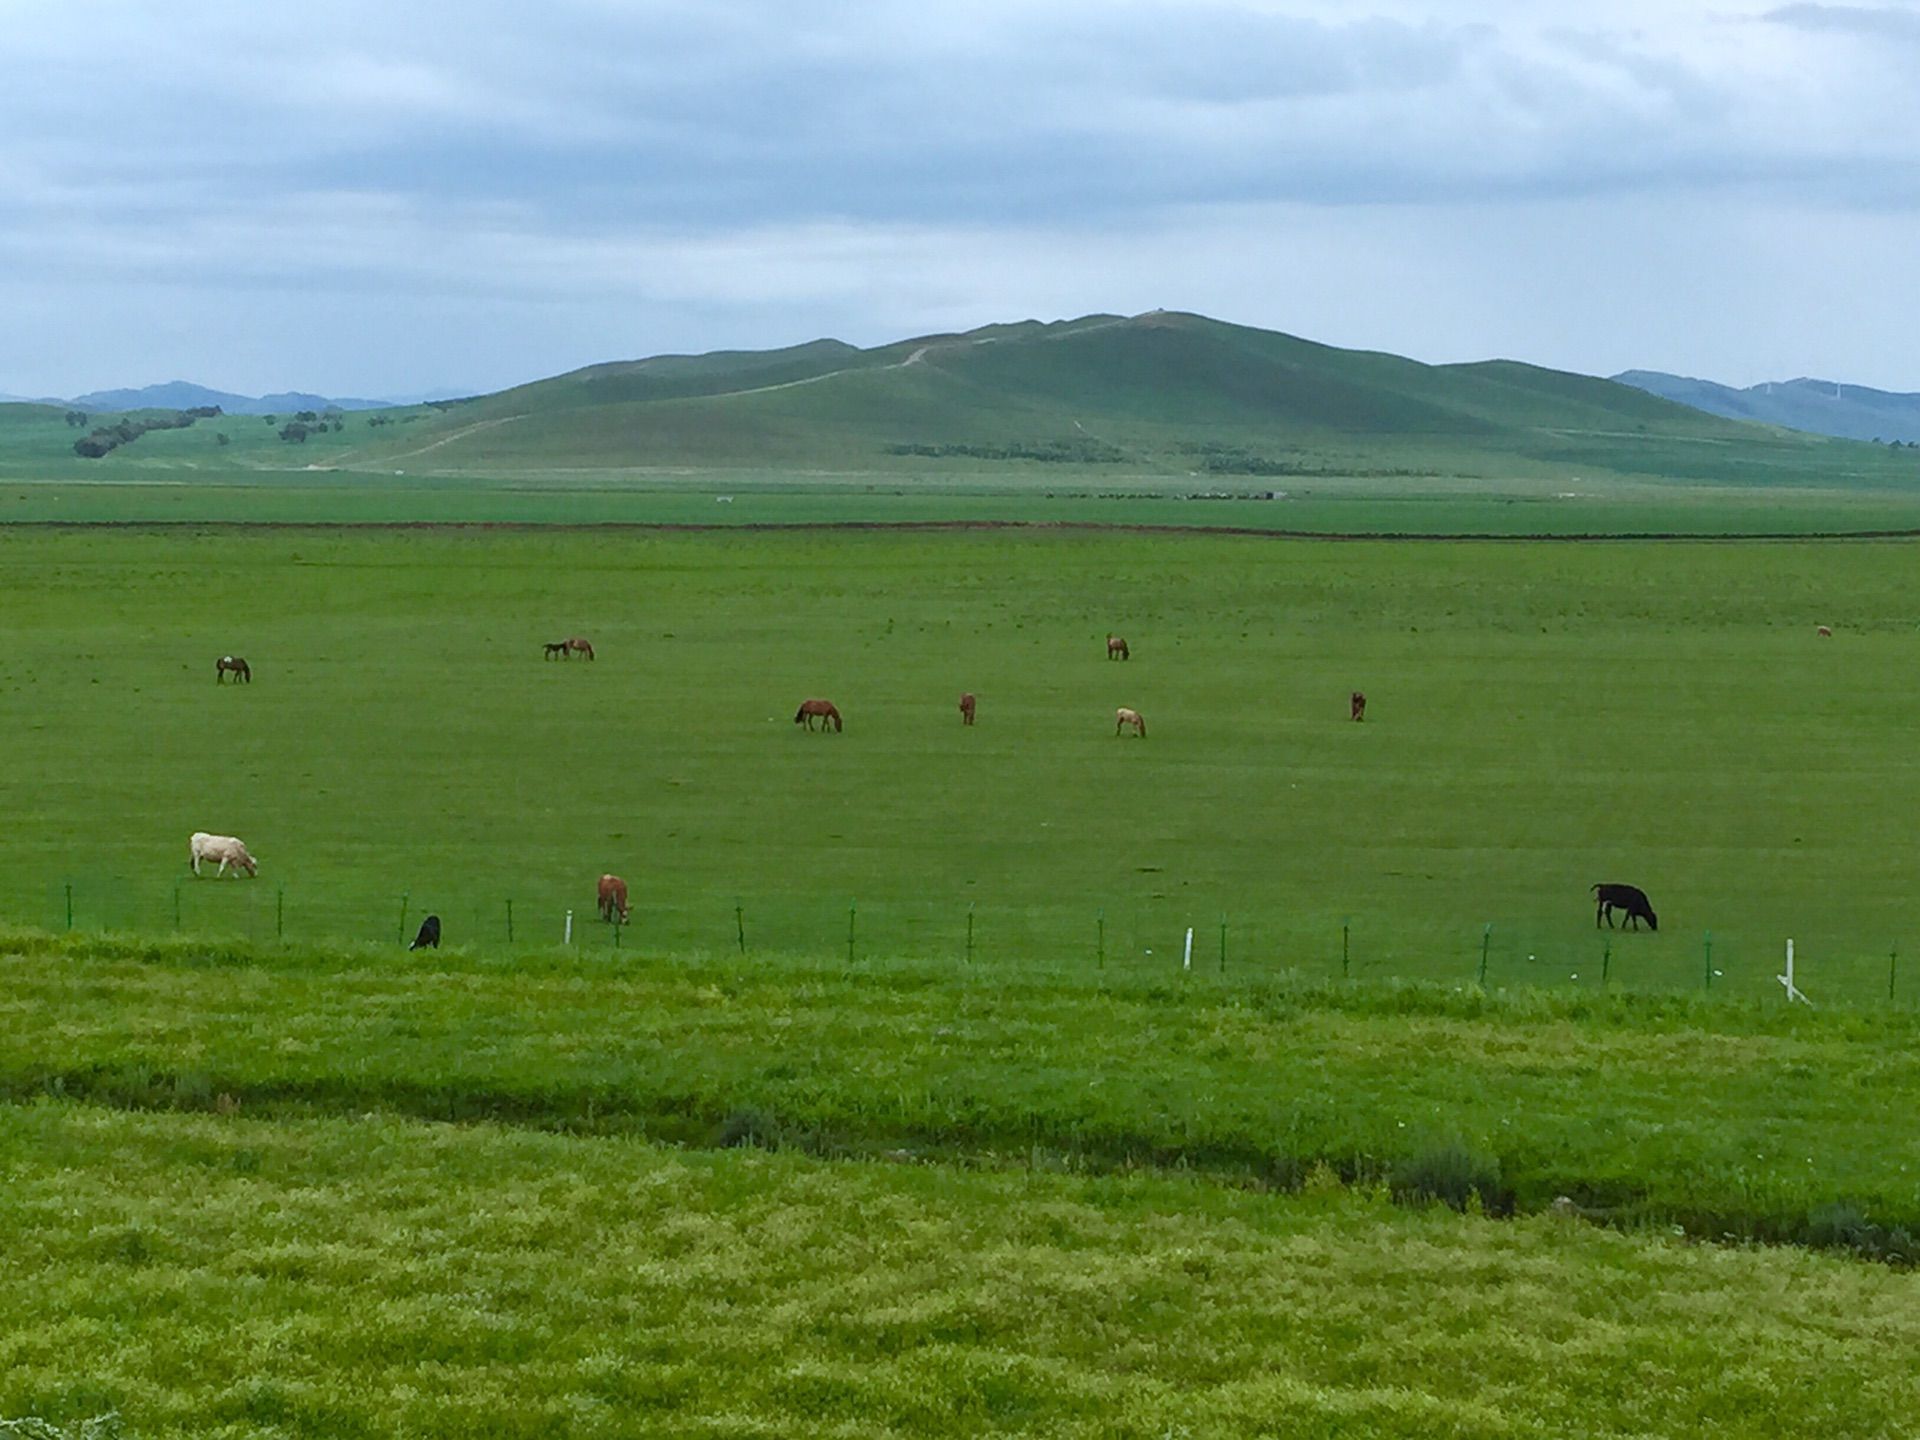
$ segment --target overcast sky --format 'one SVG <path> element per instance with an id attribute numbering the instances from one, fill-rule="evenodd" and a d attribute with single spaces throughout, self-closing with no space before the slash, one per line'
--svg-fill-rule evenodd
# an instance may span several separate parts
<path id="1" fill-rule="evenodd" d="M 602 360 L 834 336 L 861 344 L 1009 319 L 1169 307 L 1433 361 L 1505 356 L 1597 374 L 1640 365 L 1744 383 L 1807 374 L 1920 391 L 1920 0 L 1856 5 L 1670 0 L 1007 0 L 845 0 L 814 6 L 786 0 L 480 0 L 261 6 L 236 0 L 0 0 L 0 392 L 61 395 L 180 377 L 250 393 L 298 386 L 344 396 L 492 388 Z"/>

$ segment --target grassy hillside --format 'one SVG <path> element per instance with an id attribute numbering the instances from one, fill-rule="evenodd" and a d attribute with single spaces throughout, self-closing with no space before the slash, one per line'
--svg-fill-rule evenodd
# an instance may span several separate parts
<path id="1" fill-rule="evenodd" d="M 1645 480 L 1753 488 L 1920 492 L 1920 456 L 1720 419 L 1624 385 L 1507 362 L 1433 367 L 1391 355 L 1346 350 L 1183 313 L 995 326 L 861 350 L 830 339 L 768 352 L 721 352 L 605 364 L 473 400 L 346 417 L 295 445 L 278 438 L 283 417 L 222 417 L 185 431 L 150 435 L 97 463 L 75 459 L 56 412 L 0 416 L 0 479 L 271 479 L 295 473 L 344 472 L 409 486 L 437 477 L 523 481 L 601 479 L 662 485 L 745 471 L 801 483 L 823 474 L 901 484 L 990 484 L 1021 490 L 1170 488 L 1177 492 L 1299 490 L 1345 477 L 1383 493 L 1441 484 L 1551 492 Z"/>

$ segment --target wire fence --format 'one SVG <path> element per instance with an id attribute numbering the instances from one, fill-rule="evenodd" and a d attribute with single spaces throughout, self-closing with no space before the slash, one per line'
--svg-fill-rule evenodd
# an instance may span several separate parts
<path id="1" fill-rule="evenodd" d="M 1641 930 L 1590 928 L 1563 915 L 1420 922 L 1358 914 L 1231 911 L 1136 898 L 1079 906 L 811 898 L 779 893 L 636 900 L 627 924 L 608 923 L 596 913 L 590 892 L 578 906 L 562 895 L 457 893 L 396 887 L 383 898 L 301 888 L 268 881 L 89 875 L 47 883 L 38 902 L 4 904 L 0 918 L 47 930 L 281 943 L 407 946 L 428 914 L 439 918 L 442 944 L 476 952 L 519 953 L 559 946 L 608 956 L 798 956 L 853 965 L 927 961 L 1008 975 L 1072 972 L 1096 976 L 1242 980 L 1287 972 L 1331 979 L 1427 981 L 1490 988 L 1526 987 L 1661 992 L 1785 1000 L 1785 942 L 1797 941 L 1795 985 L 1813 1004 L 1905 1005 L 1920 993 L 1904 969 L 1900 941 L 1818 929 Z"/>

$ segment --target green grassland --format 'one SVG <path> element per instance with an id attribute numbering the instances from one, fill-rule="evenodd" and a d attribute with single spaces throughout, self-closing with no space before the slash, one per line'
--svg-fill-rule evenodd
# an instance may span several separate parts
<path id="1" fill-rule="evenodd" d="M 667 1152 L 625 1139 L 585 1140 L 483 1127 L 424 1127 L 377 1116 L 268 1123 L 239 1116 L 147 1116 L 46 1104 L 0 1110 L 0 1243 L 9 1257 L 8 1324 L 0 1333 L 0 1411 L 70 1418 L 116 1409 L 141 1437 L 952 1435 L 1427 1437 L 1901 1435 L 1920 1401 L 1910 1356 L 1920 1333 L 1911 1277 L 1798 1251 L 1750 1252 L 1615 1234 L 1551 1215 L 1513 1223 L 1394 1208 L 1379 1193 L 1318 1188 L 1285 1203 L 1187 1180 L 992 1173 L 871 1162 L 824 1165 L 788 1154 Z"/>
<path id="2" fill-rule="evenodd" d="M 1344 941 L 1353 974 L 1473 980 L 1484 948 L 1493 983 L 1599 984 L 1678 988 L 1766 995 L 1791 935 L 1816 999 L 1884 999 L 1891 950 L 1916 943 L 1909 821 L 1920 799 L 1920 757 L 1909 739 L 1920 651 L 1908 545 L 1401 545 L 1099 534 L 220 531 L 182 534 L 15 530 L 0 535 L 1 916 L 52 927 L 99 928 L 387 941 L 427 910 L 443 915 L 450 944 L 503 945 L 511 900 L 518 944 L 556 942 L 573 908 L 581 943 L 606 948 L 612 933 L 588 920 L 595 876 L 609 869 L 631 880 L 638 915 L 624 943 L 673 954 L 736 948 L 804 954 L 845 951 L 852 916 L 856 955 L 965 957 L 970 922 L 975 956 L 1168 971 L 1192 925 L 1201 962 L 1216 967 L 1223 916 L 1229 967 L 1337 973 Z M 264 862 L 256 882 L 190 881 L 184 839 L 195 828 L 244 835 Z M 1603 878 L 1644 884 L 1664 920 L 1659 934 L 1596 935 L 1587 887 Z M 842 706 L 844 735 L 806 734 L 791 722 L 798 700 L 818 693 Z M 540 643 L 573 632 L 594 638 L 598 661 L 543 662 Z M 252 687 L 215 687 L 213 658 L 232 651 L 254 664 Z M 1147 714 L 1146 741 L 1114 738 L 1117 705 Z M 980 695 L 980 725 L 963 730 L 953 704 L 962 688 Z M 1108 631 L 1129 636 L 1133 660 L 1105 660 Z M 1345 719 L 1352 688 L 1372 698 L 1366 724 Z"/>

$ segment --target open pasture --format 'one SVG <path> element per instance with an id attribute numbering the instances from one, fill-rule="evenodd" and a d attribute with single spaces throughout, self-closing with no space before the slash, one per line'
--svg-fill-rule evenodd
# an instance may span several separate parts
<path id="1" fill-rule="evenodd" d="M 669 1153 L 638 1142 L 408 1124 L 377 1116 L 266 1123 L 243 1116 L 142 1115 L 51 1104 L 0 1109 L 0 1241 L 10 1260 L 9 1326 L 0 1333 L 0 1412 L 68 1420 L 116 1409 L 135 1436 L 743 1436 L 1430 1437 L 1904 1435 L 1920 1398 L 1910 1357 L 1920 1334 L 1910 1275 L 1792 1250 L 1744 1251 L 1612 1233 L 1548 1215 L 1513 1223 L 1391 1207 L 1379 1193 L 1320 1188 L 1284 1203 L 1188 1180 L 990 1173 L 738 1151 Z"/>
<path id="2" fill-rule="evenodd" d="M 516 946 L 557 942 L 569 907 L 580 943 L 607 948 L 613 933 L 591 921 L 596 875 L 615 871 L 633 885 L 634 923 L 621 942 L 658 952 L 793 952 L 927 957 L 966 962 L 970 906 L 974 964 L 1170 971 L 1191 924 L 1198 972 L 1217 976 L 1223 916 L 1229 976 L 1295 967 L 1321 975 L 1352 974 L 1474 980 L 1485 944 L 1490 984 L 1597 985 L 1604 963 L 1587 887 L 1601 879 L 1643 885 L 1661 916 L 1660 933 L 1616 935 L 1604 961 L 1614 985 L 1770 994 L 1784 937 L 1797 938 L 1808 993 L 1884 1004 L 1892 952 L 1919 932 L 1909 826 L 1920 805 L 1920 754 L 1910 741 L 1920 662 L 1908 544 L 1391 544 L 1098 534 L 804 532 L 723 534 L 222 529 L 167 534 L 92 529 L 0 535 L 1 916 L 30 925 L 77 928 L 400 941 L 425 912 L 441 914 L 450 946 L 505 947 L 512 900 Z M 262 867 L 258 881 L 190 880 L 185 838 L 198 828 L 243 836 Z M 806 734 L 791 722 L 798 701 L 817 694 L 840 705 L 844 734 Z M 542 644 L 575 633 L 594 640 L 597 661 L 542 662 Z M 246 655 L 254 684 L 215 687 L 215 658 Z M 1117 705 L 1142 711 L 1149 738 L 1113 737 Z M 979 695 L 979 724 L 961 727 L 960 691 Z M 1132 642 L 1130 662 L 1105 659 L 1109 631 Z M 1370 697 L 1364 724 L 1346 720 L 1351 689 Z"/>

